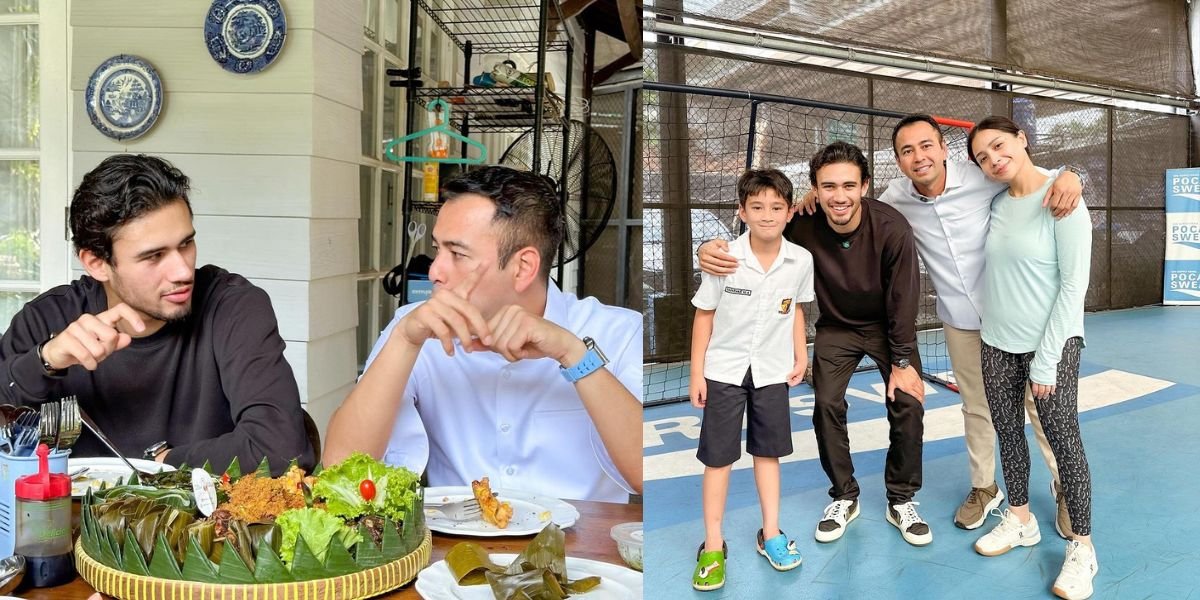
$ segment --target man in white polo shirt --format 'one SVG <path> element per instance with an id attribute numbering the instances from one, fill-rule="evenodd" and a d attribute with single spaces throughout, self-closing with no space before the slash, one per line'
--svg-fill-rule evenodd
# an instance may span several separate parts
<path id="1" fill-rule="evenodd" d="M 437 255 L 429 271 L 436 288 L 430 300 L 402 307 L 376 343 L 360 381 L 330 421 L 323 463 L 330 464 L 357 450 L 428 475 L 429 485 L 461 486 L 488 475 L 493 486 L 559 498 L 622 502 L 642 487 L 641 446 L 642 319 L 639 313 L 562 293 L 548 277 L 565 226 L 558 196 L 544 177 L 503 167 L 485 167 L 444 183 L 443 204 L 432 232 Z"/>

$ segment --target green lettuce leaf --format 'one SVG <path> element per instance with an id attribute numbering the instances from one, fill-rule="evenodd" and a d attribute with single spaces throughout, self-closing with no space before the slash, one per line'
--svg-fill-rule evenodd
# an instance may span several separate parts
<path id="1" fill-rule="evenodd" d="M 367 514 L 379 515 L 397 522 L 405 520 L 414 505 L 418 479 L 416 474 L 403 467 L 392 467 L 377 461 L 362 453 L 354 453 L 339 464 L 324 468 L 313 487 L 313 497 L 325 500 L 327 512 L 348 520 Z M 374 482 L 376 491 L 374 498 L 369 501 L 363 498 L 360 492 L 360 484 L 366 478 Z"/>
<path id="2" fill-rule="evenodd" d="M 279 515 L 275 523 L 279 527 L 282 534 L 282 542 L 280 553 L 283 562 L 290 567 L 293 561 L 297 538 L 301 536 L 319 561 L 324 561 L 326 552 L 332 539 L 348 549 L 361 539 L 357 531 L 350 527 L 342 520 L 322 510 L 310 508 L 288 510 Z"/>

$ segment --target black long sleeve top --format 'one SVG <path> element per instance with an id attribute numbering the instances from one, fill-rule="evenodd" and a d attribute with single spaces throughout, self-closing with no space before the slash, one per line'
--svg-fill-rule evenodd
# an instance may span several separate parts
<path id="1" fill-rule="evenodd" d="M 916 342 L 915 330 L 920 288 L 917 256 L 911 227 L 903 216 L 892 207 L 873 199 L 863 198 L 861 202 L 861 223 L 855 231 L 843 236 L 832 229 L 819 205 L 814 215 L 796 214 L 784 232 L 787 239 L 806 248 L 813 255 L 815 270 L 815 288 L 820 316 L 815 326 L 831 325 L 852 328 L 878 324 L 886 326 L 892 361 L 908 358 L 915 352 Z"/>
<path id="2" fill-rule="evenodd" d="M 83 313 L 98 313 L 108 309 L 105 291 L 101 283 L 87 276 L 39 295 L 17 314 L 0 341 L 0 402 L 33 405 L 73 394 L 81 407 L 126 456 L 140 457 L 147 446 L 165 439 L 171 447 L 165 462 L 198 466 L 209 460 L 215 469 L 224 469 L 236 455 L 244 469 L 251 469 L 267 456 L 273 472 L 279 474 L 294 457 L 307 469 L 317 461 L 306 435 L 296 379 L 283 354 L 284 345 L 268 295 L 242 277 L 211 265 L 196 270 L 192 311 L 187 319 L 167 324 L 150 336 L 134 339 L 129 346 L 110 355 L 94 372 L 73 365 L 61 376 L 47 376 L 36 354 L 36 346 L 63 330 Z M 85 430 L 73 449 L 73 456 L 104 456 L 110 454 L 97 439 Z"/>

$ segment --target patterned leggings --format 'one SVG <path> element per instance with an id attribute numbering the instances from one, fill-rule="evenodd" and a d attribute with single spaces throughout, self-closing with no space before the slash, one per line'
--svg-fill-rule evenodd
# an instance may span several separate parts
<path id="1" fill-rule="evenodd" d="M 1058 463 L 1060 479 L 1074 533 L 1082 536 L 1090 534 L 1091 491 L 1090 473 L 1080 434 L 1078 414 L 1078 375 L 1082 338 L 1074 337 L 1067 340 L 1057 370 L 1055 391 L 1047 398 L 1034 400 L 1046 437 Z M 1028 504 L 1029 452 L 1024 430 L 1025 414 L 1023 402 L 1026 386 L 1029 382 L 1029 367 L 1035 353 L 1012 354 L 982 343 L 982 373 L 993 422 L 999 441 L 1002 467 L 1010 505 L 1019 506 Z"/>

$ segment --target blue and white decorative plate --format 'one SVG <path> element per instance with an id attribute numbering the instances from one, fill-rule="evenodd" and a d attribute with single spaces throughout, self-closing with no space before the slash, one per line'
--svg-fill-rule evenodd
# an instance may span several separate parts
<path id="1" fill-rule="evenodd" d="M 130 55 L 118 55 L 104 61 L 93 73 L 89 79 L 85 94 L 86 109 L 92 124 L 103 134 L 113 139 L 124 140 L 136 138 L 147 132 L 155 123 L 161 110 L 163 102 L 163 92 L 160 78 L 155 68 L 142 58 Z"/>
<path id="2" fill-rule="evenodd" d="M 226 70 L 237 73 L 253 73 L 263 70 L 275 60 L 281 51 L 286 35 L 286 21 L 283 9 L 278 0 L 214 0 L 205 19 L 204 31 L 206 46 L 212 58 Z"/>

